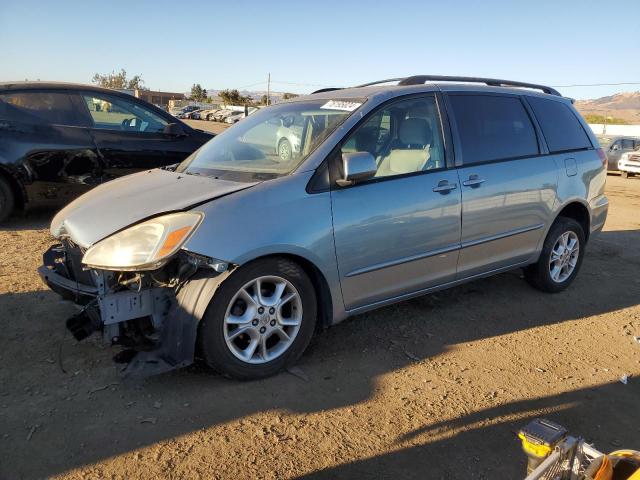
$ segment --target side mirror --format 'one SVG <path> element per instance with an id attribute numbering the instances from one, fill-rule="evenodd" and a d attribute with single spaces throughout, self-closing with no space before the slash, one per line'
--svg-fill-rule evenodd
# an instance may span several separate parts
<path id="1" fill-rule="evenodd" d="M 620 146 L 618 144 L 614 144 L 616 145 L 613 145 L 611 149 L 612 151 L 616 151 L 620 150 Z"/>
<path id="2" fill-rule="evenodd" d="M 182 126 L 180 124 L 176 123 L 169 123 L 164 127 L 163 132 L 164 134 L 174 136 L 182 136 L 186 135 L 184 130 Z"/>
<path id="3" fill-rule="evenodd" d="M 343 178 L 336 181 L 339 186 L 348 186 L 360 181 L 363 181 L 372 178 L 377 173 L 377 165 L 375 159 L 371 153 L 367 152 L 355 152 L 342 154 Z"/>

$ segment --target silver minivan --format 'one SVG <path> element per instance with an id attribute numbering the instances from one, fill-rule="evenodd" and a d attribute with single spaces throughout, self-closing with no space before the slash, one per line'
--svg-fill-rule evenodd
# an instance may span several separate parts
<path id="1" fill-rule="evenodd" d="M 577 276 L 589 237 L 603 227 L 607 215 L 606 158 L 593 134 L 569 101 L 551 87 L 484 78 L 415 76 L 344 89 L 327 89 L 262 109 L 213 139 L 177 166 L 135 174 L 103 184 L 66 206 L 52 221 L 51 234 L 61 241 L 46 252 L 40 274 L 50 288 L 84 307 L 66 325 L 78 340 L 100 330 L 106 342 L 126 347 L 116 357 L 132 373 L 155 373 L 187 365 L 197 358 L 226 375 L 245 379 L 269 376 L 293 364 L 302 354 L 315 332 L 364 311 L 516 268 L 524 268 L 526 280 L 544 292 L 562 292 Z M 282 118 L 300 117 L 300 145 L 284 160 L 275 147 Z"/>

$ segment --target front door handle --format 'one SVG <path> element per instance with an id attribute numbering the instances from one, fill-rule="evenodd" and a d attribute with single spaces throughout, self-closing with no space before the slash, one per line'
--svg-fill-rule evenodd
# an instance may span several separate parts
<path id="1" fill-rule="evenodd" d="M 462 185 L 474 188 L 479 186 L 487 180 L 482 178 L 477 174 L 473 174 L 469 176 L 468 180 L 464 181 Z"/>
<path id="2" fill-rule="evenodd" d="M 437 192 L 442 194 L 446 194 L 453 190 L 457 188 L 457 184 L 453 183 L 449 183 L 447 180 L 443 180 L 439 182 L 437 186 L 433 188 L 433 192 Z"/>

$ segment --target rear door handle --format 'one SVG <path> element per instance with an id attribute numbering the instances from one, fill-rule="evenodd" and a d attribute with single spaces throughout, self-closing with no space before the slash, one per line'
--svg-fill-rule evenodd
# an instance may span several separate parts
<path id="1" fill-rule="evenodd" d="M 468 180 L 464 181 L 463 184 L 464 186 L 473 187 L 477 187 L 486 181 L 486 179 L 481 178 L 478 174 L 473 174 L 469 176 Z"/>
<path id="2" fill-rule="evenodd" d="M 457 188 L 457 184 L 453 183 L 449 183 L 447 180 L 443 180 L 439 182 L 437 186 L 433 188 L 433 192 L 437 192 L 442 194 L 446 194 L 453 190 Z"/>

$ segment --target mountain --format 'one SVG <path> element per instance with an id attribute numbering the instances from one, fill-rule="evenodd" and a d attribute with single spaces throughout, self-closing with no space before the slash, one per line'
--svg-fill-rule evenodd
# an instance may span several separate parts
<path id="1" fill-rule="evenodd" d="M 582 115 L 598 115 L 622 119 L 633 124 L 640 124 L 640 92 L 625 92 L 595 99 L 583 100 L 577 100 L 574 105 Z"/>

